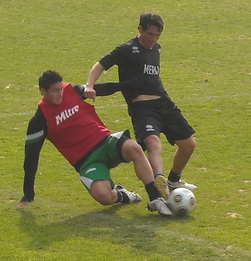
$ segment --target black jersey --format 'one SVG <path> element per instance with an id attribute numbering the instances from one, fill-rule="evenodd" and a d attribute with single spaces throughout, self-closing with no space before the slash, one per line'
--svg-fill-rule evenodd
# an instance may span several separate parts
<path id="1" fill-rule="evenodd" d="M 159 75 L 160 73 L 160 57 L 161 47 L 157 42 L 152 49 L 148 49 L 141 45 L 137 37 L 136 37 L 121 45 L 116 48 L 110 53 L 105 56 L 99 61 L 103 67 L 107 70 L 114 65 L 118 66 L 119 81 L 123 82 L 137 78 L 143 81 L 145 83 L 138 87 L 129 88 L 122 90 L 122 92 L 128 104 L 133 99 L 142 94 L 149 95 L 157 95 L 163 97 L 167 97 L 166 93 Z"/>

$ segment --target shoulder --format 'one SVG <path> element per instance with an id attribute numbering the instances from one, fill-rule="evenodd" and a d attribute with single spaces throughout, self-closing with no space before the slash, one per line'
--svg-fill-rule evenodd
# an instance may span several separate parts
<path id="1" fill-rule="evenodd" d="M 83 92 L 85 85 L 76 84 L 78 85 L 74 85 L 73 87 L 76 92 L 80 94 L 81 93 Z"/>
<path id="2" fill-rule="evenodd" d="M 137 38 L 134 38 L 116 47 L 112 53 L 112 55 L 117 56 L 124 57 L 126 59 L 132 55 L 133 54 L 139 53 L 140 47 L 140 45 Z"/>
<path id="3" fill-rule="evenodd" d="M 73 85 L 70 83 L 65 83 L 64 82 L 63 87 L 67 94 L 71 93 L 75 93 L 82 97 L 83 93 L 85 89 L 85 85 L 78 84 L 74 85 Z"/>
<path id="4" fill-rule="evenodd" d="M 86 85 L 82 84 L 83 85 L 79 84 L 78 85 L 74 85 L 73 88 L 81 97 L 83 99 L 85 99 L 84 90 L 85 92 Z"/>
<path id="5" fill-rule="evenodd" d="M 161 48 L 161 46 L 158 42 L 155 44 L 157 48 Z"/>
<path id="6" fill-rule="evenodd" d="M 139 45 L 139 42 L 137 37 L 133 38 L 126 42 L 125 44 L 129 46 Z"/>
<path id="7" fill-rule="evenodd" d="M 27 131 L 27 135 L 28 135 L 43 131 L 44 133 L 47 129 L 47 126 L 46 119 L 42 112 L 42 111 L 39 106 L 36 112 L 29 122 Z"/>
<path id="8" fill-rule="evenodd" d="M 157 51 L 158 49 L 159 54 L 161 51 L 161 45 L 158 43 L 156 43 L 154 47 Z"/>
<path id="9" fill-rule="evenodd" d="M 42 121 L 46 121 L 46 120 L 42 112 L 42 111 L 39 106 L 38 106 L 37 110 L 34 115 L 30 121 L 31 122 L 37 123 Z"/>
<path id="10" fill-rule="evenodd" d="M 132 38 L 134 39 L 131 39 L 124 43 L 116 47 L 115 50 L 131 50 L 132 46 L 138 45 L 138 43 L 137 38 Z"/>
<path id="11" fill-rule="evenodd" d="M 35 114 L 30 121 L 28 125 L 26 136 L 26 145 L 31 145 L 39 142 L 44 140 L 47 135 L 47 125 L 46 120 L 39 106 Z"/>

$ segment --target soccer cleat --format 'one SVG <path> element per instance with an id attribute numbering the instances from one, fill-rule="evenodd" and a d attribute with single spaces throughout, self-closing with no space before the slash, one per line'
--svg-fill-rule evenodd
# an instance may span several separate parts
<path id="1" fill-rule="evenodd" d="M 173 190 L 177 188 L 185 188 L 190 190 L 197 189 L 197 188 L 198 187 L 193 184 L 186 183 L 184 180 L 180 180 L 176 182 L 172 182 L 168 180 L 167 181 L 169 188 L 169 189 Z"/>
<path id="2" fill-rule="evenodd" d="M 148 201 L 148 205 L 147 206 L 149 211 L 157 211 L 162 215 L 169 216 L 173 215 L 172 214 L 171 210 L 167 207 L 167 205 L 164 200 L 163 198 L 157 198 L 157 199 L 150 201 Z"/>
<path id="3" fill-rule="evenodd" d="M 170 193 L 169 192 L 169 187 L 168 187 L 166 178 L 162 175 L 157 175 L 155 178 L 155 186 L 159 192 L 162 198 L 163 196 L 164 200 L 167 200 Z"/>
<path id="4" fill-rule="evenodd" d="M 123 192 L 127 195 L 129 199 L 129 203 L 134 203 L 142 201 L 142 199 L 140 195 L 134 192 L 126 190 L 121 184 L 116 184 L 118 185 L 115 185 L 114 189 L 118 191 Z"/>

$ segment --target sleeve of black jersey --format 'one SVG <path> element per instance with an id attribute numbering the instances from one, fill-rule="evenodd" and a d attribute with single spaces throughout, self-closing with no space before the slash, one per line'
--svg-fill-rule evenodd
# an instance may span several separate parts
<path id="1" fill-rule="evenodd" d="M 135 78 L 133 79 L 128 81 L 120 82 L 111 82 L 96 84 L 94 85 L 94 89 L 96 92 L 96 96 L 106 96 L 114 94 L 116 92 L 121 91 L 132 88 L 139 88 L 144 85 L 143 81 L 138 79 L 139 78 Z"/>
<path id="2" fill-rule="evenodd" d="M 108 82 L 110 83 L 106 83 L 96 84 L 94 85 L 94 89 L 96 92 L 96 96 L 106 96 L 114 94 L 114 93 L 122 90 L 123 86 L 118 82 Z M 82 99 L 86 99 L 84 92 L 85 88 L 85 85 L 75 85 L 74 88 L 79 95 L 80 95 Z"/>
<path id="3" fill-rule="evenodd" d="M 24 196 L 21 201 L 30 201 L 28 202 L 34 201 L 35 194 L 34 189 L 35 177 L 38 166 L 40 152 L 47 134 L 47 126 L 45 118 L 39 108 L 35 115 L 30 121 L 28 126 L 25 147 L 24 171 L 24 179 L 23 188 Z"/>
<path id="4" fill-rule="evenodd" d="M 119 82 L 111 82 L 95 84 L 94 87 L 95 92 L 96 90 L 96 96 L 108 96 L 120 91 L 131 88 L 139 88 L 144 85 L 143 81 L 136 78 L 133 79 L 129 81 Z M 74 88 L 80 96 L 84 99 L 85 99 L 84 93 L 85 85 L 75 85 Z"/>
<path id="5" fill-rule="evenodd" d="M 126 44 L 122 44 L 114 49 L 113 51 L 106 55 L 102 58 L 100 59 L 99 63 L 107 70 L 113 66 L 116 65 L 120 65 L 124 61 L 127 56 L 126 54 L 127 52 L 127 46 Z"/>

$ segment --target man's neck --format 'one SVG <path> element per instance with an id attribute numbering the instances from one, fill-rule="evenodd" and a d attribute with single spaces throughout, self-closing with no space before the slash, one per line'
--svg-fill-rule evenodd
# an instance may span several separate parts
<path id="1" fill-rule="evenodd" d="M 141 45 L 145 48 L 149 50 L 152 50 L 152 48 L 147 47 L 141 40 L 140 35 L 137 36 L 137 37 L 140 44 Z"/>

